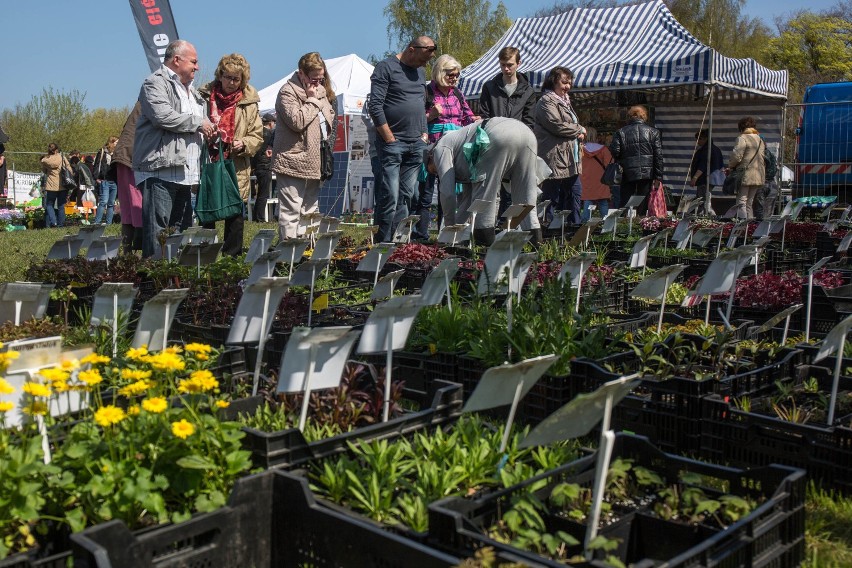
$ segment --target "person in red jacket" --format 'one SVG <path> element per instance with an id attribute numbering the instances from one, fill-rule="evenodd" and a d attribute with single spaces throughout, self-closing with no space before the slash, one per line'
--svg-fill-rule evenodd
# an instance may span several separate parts
<path id="1" fill-rule="evenodd" d="M 600 212 L 601 216 L 605 217 L 609 210 L 609 202 L 611 198 L 611 188 L 600 181 L 606 167 L 612 160 L 612 155 L 607 147 L 597 142 L 597 132 L 594 127 L 586 126 L 586 141 L 583 147 L 581 181 L 582 186 L 581 195 L 583 210 L 581 218 L 582 223 L 588 221 L 591 215 L 590 206 L 595 205 Z"/>

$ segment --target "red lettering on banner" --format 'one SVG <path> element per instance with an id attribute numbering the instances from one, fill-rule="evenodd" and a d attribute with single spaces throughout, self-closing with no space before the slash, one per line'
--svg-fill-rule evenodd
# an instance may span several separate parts
<path id="1" fill-rule="evenodd" d="M 141 0 L 141 5 L 145 8 L 148 15 L 148 21 L 150 25 L 154 26 L 159 25 L 163 23 L 163 19 L 161 15 L 159 15 L 160 9 L 156 7 L 156 0 Z"/>
<path id="2" fill-rule="evenodd" d="M 163 21 L 162 16 L 158 15 L 154 16 L 149 16 L 148 19 L 149 23 L 153 26 L 161 24 Z"/>
<path id="3" fill-rule="evenodd" d="M 154 7 L 156 4 L 156 0 L 141 0 L 141 5 L 146 8 Z"/>

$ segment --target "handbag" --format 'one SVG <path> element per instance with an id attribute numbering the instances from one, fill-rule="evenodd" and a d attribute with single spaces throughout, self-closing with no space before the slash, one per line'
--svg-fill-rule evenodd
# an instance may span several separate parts
<path id="1" fill-rule="evenodd" d="M 200 186 L 197 197 L 195 212 L 199 222 L 203 224 L 230 218 L 243 213 L 243 202 L 239 192 L 234 163 L 232 159 L 224 159 L 221 139 L 218 146 L 219 158 L 216 162 L 210 161 L 206 143 L 202 147 L 202 161 Z"/>
<path id="2" fill-rule="evenodd" d="M 660 217 L 665 218 L 667 215 L 667 205 L 665 197 L 665 191 L 664 186 L 660 183 L 655 182 L 652 186 L 648 199 L 648 209 L 647 213 L 649 217 Z"/>
<path id="3" fill-rule="evenodd" d="M 728 174 L 722 187 L 724 195 L 737 195 L 739 191 L 746 170 L 754 160 L 759 152 L 762 139 L 757 151 L 747 165 L 745 166 L 740 165 Z"/>
<path id="4" fill-rule="evenodd" d="M 60 188 L 63 190 L 75 190 L 79 188 L 74 178 L 74 175 L 63 154 L 59 172 L 60 176 Z"/>
<path id="5" fill-rule="evenodd" d="M 712 171 L 709 177 L 709 182 L 711 187 L 716 187 L 723 186 L 725 178 L 724 170 L 722 168 Z"/>
<path id="6" fill-rule="evenodd" d="M 330 179 L 333 177 L 334 163 L 334 154 L 330 139 L 326 138 L 321 141 L 321 145 L 320 147 L 321 151 L 320 155 L 321 159 L 321 174 L 320 178 L 322 182 Z"/>
<path id="7" fill-rule="evenodd" d="M 601 183 L 608 186 L 616 186 L 621 184 L 623 170 L 620 164 L 613 160 L 605 168 L 602 176 L 600 180 Z"/>

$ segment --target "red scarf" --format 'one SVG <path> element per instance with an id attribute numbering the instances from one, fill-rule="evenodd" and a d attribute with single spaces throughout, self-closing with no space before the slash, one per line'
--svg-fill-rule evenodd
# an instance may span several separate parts
<path id="1" fill-rule="evenodd" d="M 210 117 L 212 122 L 218 126 L 220 138 L 224 145 L 223 152 L 225 158 L 229 157 L 230 145 L 234 141 L 235 129 L 235 112 L 237 104 L 243 97 L 243 92 L 240 88 L 229 95 L 224 93 L 218 80 L 213 86 L 210 99 Z M 218 157 L 218 141 L 213 141 L 208 145 L 211 161 L 216 161 Z"/>

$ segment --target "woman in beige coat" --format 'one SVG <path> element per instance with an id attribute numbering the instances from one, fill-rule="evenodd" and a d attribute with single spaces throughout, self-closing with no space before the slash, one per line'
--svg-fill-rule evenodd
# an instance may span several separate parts
<path id="1" fill-rule="evenodd" d="M 218 144 L 219 138 L 223 143 L 224 156 L 234 162 L 240 194 L 244 202 L 248 199 L 250 191 L 251 159 L 263 142 L 262 125 L 258 108 L 259 96 L 255 88 L 248 84 L 250 76 L 250 66 L 243 56 L 235 53 L 221 57 L 215 72 L 215 80 L 199 89 L 199 93 L 208 103 L 208 110 L 211 121 L 218 127 L 219 137 L 207 146 L 212 160 L 218 159 Z M 244 223 L 243 214 L 241 213 L 225 220 L 224 242 L 222 251 L 223 255 L 237 256 L 242 253 Z M 215 228 L 215 222 L 202 224 L 206 228 Z"/>
<path id="2" fill-rule="evenodd" d="M 67 200 L 68 189 L 62 188 L 59 169 L 63 166 L 70 169 L 70 165 L 56 143 L 49 143 L 48 148 L 48 153 L 42 157 L 40 161 L 42 171 L 45 175 L 45 190 L 42 198 L 45 211 L 45 219 L 46 227 L 63 227 L 65 220 L 65 204 Z"/>
<path id="3" fill-rule="evenodd" d="M 334 98 L 330 80 L 327 76 L 325 64 L 318 52 L 310 52 L 300 58 L 297 72 L 281 87 L 276 104 L 277 118 L 273 154 L 272 171 L 276 173 L 279 208 L 279 236 L 281 240 L 297 237 L 299 233 L 299 220 L 301 216 L 317 211 L 319 191 L 321 184 L 321 149 L 322 139 L 334 138 L 335 112 L 330 100 Z"/>
<path id="4" fill-rule="evenodd" d="M 765 144 L 756 129 L 756 122 L 754 118 L 749 116 L 741 119 L 738 124 L 740 134 L 736 140 L 736 144 L 730 157 L 728 173 L 739 166 L 744 164 L 745 170 L 737 196 L 737 218 L 754 219 L 753 202 L 758 192 L 762 190 L 765 184 L 765 166 L 764 162 Z"/>

